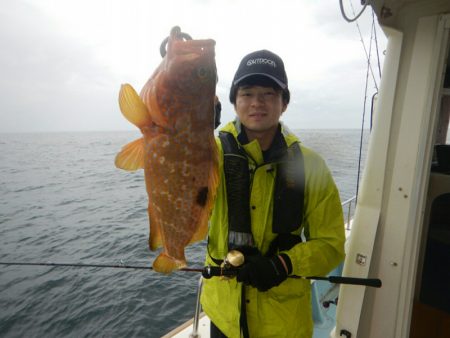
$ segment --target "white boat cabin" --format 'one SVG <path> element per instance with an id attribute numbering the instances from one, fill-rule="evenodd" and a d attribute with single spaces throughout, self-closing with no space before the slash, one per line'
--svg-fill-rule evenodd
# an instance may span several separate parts
<path id="1" fill-rule="evenodd" d="M 388 39 L 386 55 L 366 164 L 343 271 L 344 276 L 377 277 L 383 281 L 383 287 L 379 289 L 369 288 L 365 289 L 347 285 L 341 285 L 337 310 L 337 325 L 332 336 L 351 338 L 431 337 L 436 338 L 450 337 L 450 149 L 448 132 L 450 111 L 450 0 L 371 0 L 371 4 Z"/>

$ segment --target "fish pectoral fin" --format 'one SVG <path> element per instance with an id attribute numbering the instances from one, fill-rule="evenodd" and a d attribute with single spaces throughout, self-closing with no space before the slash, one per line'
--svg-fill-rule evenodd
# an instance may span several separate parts
<path id="1" fill-rule="evenodd" d="M 124 146 L 120 152 L 116 155 L 115 162 L 116 167 L 124 170 L 131 171 L 135 171 L 144 168 L 144 141 L 143 137 L 131 142 Z"/>
<path id="2" fill-rule="evenodd" d="M 128 84 L 122 84 L 119 94 L 119 104 L 121 111 L 125 118 L 133 124 L 140 128 L 141 128 L 152 123 L 151 117 L 146 106 L 142 100 L 132 86 Z"/>

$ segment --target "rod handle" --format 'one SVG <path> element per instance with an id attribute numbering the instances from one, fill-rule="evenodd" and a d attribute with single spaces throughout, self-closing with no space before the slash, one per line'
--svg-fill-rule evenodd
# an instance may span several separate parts
<path id="1" fill-rule="evenodd" d="M 333 276 L 329 276 L 328 279 L 331 283 L 340 284 L 345 284 L 360 285 L 372 287 L 379 288 L 383 285 L 380 279 L 374 278 L 363 278 L 347 277 Z"/>
<path id="2" fill-rule="evenodd" d="M 214 276 L 225 276 L 229 277 L 236 276 L 237 274 L 238 269 L 236 268 L 226 268 L 215 266 L 206 266 L 202 271 L 202 275 L 205 279 L 209 279 Z"/>

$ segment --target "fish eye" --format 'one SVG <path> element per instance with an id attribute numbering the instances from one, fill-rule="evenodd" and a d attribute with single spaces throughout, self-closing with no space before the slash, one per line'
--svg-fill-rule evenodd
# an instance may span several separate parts
<path id="1" fill-rule="evenodd" d="M 206 78 L 209 74 L 209 72 L 207 68 L 203 67 L 199 67 L 197 70 L 197 74 L 200 79 L 202 79 Z"/>

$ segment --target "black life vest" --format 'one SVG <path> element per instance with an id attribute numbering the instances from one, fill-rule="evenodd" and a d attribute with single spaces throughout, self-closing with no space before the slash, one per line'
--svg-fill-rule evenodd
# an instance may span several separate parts
<path id="1" fill-rule="evenodd" d="M 303 156 L 299 144 L 295 143 L 288 147 L 280 131 L 279 130 L 274 141 L 276 148 L 268 162 L 263 165 L 271 164 L 276 167 L 276 171 L 273 212 L 273 220 L 272 231 L 278 235 L 272 243 L 267 254 L 273 254 L 278 250 L 286 250 L 301 241 L 301 236 L 291 234 L 301 226 L 303 219 L 304 191 L 305 187 L 305 177 Z M 224 156 L 224 172 L 226 184 L 228 211 L 228 250 L 246 246 L 254 247 L 251 231 L 250 198 L 251 180 L 251 170 L 255 171 L 262 166 L 249 169 L 249 157 L 230 132 L 220 132 L 219 137 L 222 145 Z"/>

